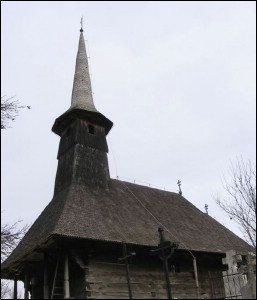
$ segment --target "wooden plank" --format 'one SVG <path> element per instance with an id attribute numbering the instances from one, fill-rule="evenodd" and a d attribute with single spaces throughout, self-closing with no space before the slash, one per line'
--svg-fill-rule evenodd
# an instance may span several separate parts
<path id="1" fill-rule="evenodd" d="M 124 299 L 128 299 L 128 289 L 124 265 L 122 264 L 99 262 L 93 261 L 87 268 L 87 273 L 86 277 L 88 298 L 103 299 L 112 299 L 117 298 Z M 134 299 L 166 299 L 167 297 L 166 285 L 163 272 L 157 268 L 152 269 L 148 267 L 144 269 L 137 266 L 130 265 L 131 283 L 132 294 Z M 170 274 L 173 297 L 180 298 L 189 299 L 196 296 L 195 282 L 191 272 L 182 272 L 180 273 Z"/>

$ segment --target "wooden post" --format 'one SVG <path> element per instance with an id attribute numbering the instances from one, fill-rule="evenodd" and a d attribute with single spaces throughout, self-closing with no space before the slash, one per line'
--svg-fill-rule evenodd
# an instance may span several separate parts
<path id="1" fill-rule="evenodd" d="M 14 298 L 12 299 L 17 299 L 17 278 L 18 277 L 14 276 Z"/>
<path id="2" fill-rule="evenodd" d="M 31 281 L 31 299 L 35 299 L 35 288 L 37 280 L 37 278 L 36 277 L 32 277 L 30 281 Z"/>
<path id="3" fill-rule="evenodd" d="M 44 299 L 49 299 L 49 292 L 48 277 L 48 265 L 47 254 L 45 254 L 44 257 L 44 292 L 43 290 L 44 294 Z"/>
<path id="4" fill-rule="evenodd" d="M 165 276 L 167 292 L 168 299 L 172 299 L 171 286 L 169 276 L 168 263 L 167 261 L 169 257 L 165 254 L 165 250 L 164 246 L 161 245 L 164 244 L 163 228 L 159 228 L 160 240 L 161 252 L 161 257 L 163 261 L 163 265 Z"/>
<path id="5" fill-rule="evenodd" d="M 248 275 L 248 281 L 250 285 L 251 289 L 251 295 L 248 296 L 252 296 L 252 299 L 256 299 L 256 281 L 254 271 L 254 265 L 256 266 L 256 262 L 254 263 L 254 256 L 251 255 L 253 254 L 248 253 L 247 256 Z"/>
<path id="6" fill-rule="evenodd" d="M 68 299 L 70 298 L 70 294 L 69 279 L 69 261 L 67 252 L 65 256 L 64 267 L 64 299 Z"/>
<path id="7" fill-rule="evenodd" d="M 129 266 L 128 259 L 133 256 L 137 254 L 134 252 L 132 252 L 128 254 L 127 251 L 126 244 L 123 240 L 123 257 L 118 259 L 120 261 L 124 261 L 125 263 L 126 271 L 127 283 L 128 285 L 129 299 L 132 299 L 132 293 L 130 279 Z"/>
<path id="8" fill-rule="evenodd" d="M 164 231 L 162 227 L 159 227 L 158 230 L 160 238 L 160 242 L 157 249 L 154 249 L 150 251 L 150 254 L 159 254 L 160 259 L 163 261 L 163 266 L 165 277 L 166 282 L 167 294 L 168 299 L 172 299 L 171 285 L 170 282 L 168 266 L 168 259 L 173 255 L 174 251 L 178 246 L 178 243 L 167 241 L 164 238 L 163 231 Z"/>
<path id="9" fill-rule="evenodd" d="M 28 268 L 26 265 L 25 269 L 26 267 L 25 271 L 24 286 L 24 299 L 29 299 L 29 279 Z"/>
<path id="10" fill-rule="evenodd" d="M 197 295 L 197 299 L 200 299 L 199 287 L 198 274 L 197 268 L 196 259 L 197 258 L 193 257 L 193 261 L 194 271 L 195 279 L 196 289 Z"/>
<path id="11" fill-rule="evenodd" d="M 125 259 L 126 273 L 127 280 L 128 286 L 129 295 L 129 299 L 132 299 L 132 292 L 131 288 L 130 279 L 129 268 L 128 259 Z M 127 254 L 126 245 L 127 244 L 123 243 L 123 251 L 125 257 Z"/>

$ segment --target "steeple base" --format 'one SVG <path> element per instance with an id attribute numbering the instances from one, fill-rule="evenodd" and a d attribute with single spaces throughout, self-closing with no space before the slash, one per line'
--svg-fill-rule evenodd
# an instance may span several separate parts
<path id="1" fill-rule="evenodd" d="M 98 187 L 104 188 L 108 188 L 108 182 L 110 178 L 108 164 L 107 153 L 100 150 L 89 147 L 84 145 L 77 144 L 72 147 L 63 155 L 59 159 L 55 183 L 55 188 L 54 195 L 55 195 L 62 190 L 71 184 L 77 184 Z"/>

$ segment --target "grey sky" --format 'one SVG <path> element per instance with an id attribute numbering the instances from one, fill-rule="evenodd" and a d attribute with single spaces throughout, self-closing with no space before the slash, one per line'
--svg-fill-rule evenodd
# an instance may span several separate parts
<path id="1" fill-rule="evenodd" d="M 2 1 L 2 95 L 13 96 L 25 105 L 31 105 L 32 110 L 23 110 L 11 128 L 2 132 L 2 206 L 4 220 L 13 222 L 20 218 L 28 223 L 33 222 L 52 198 L 57 164 L 56 157 L 60 138 L 50 131 L 54 120 L 69 108 L 70 104 L 76 56 L 79 38 L 80 18 L 84 16 L 84 31 L 89 59 L 95 107 L 115 124 L 108 136 L 110 173 L 112 177 L 127 178 L 139 184 L 143 182 L 177 192 L 177 179 L 181 179 L 183 195 L 196 206 L 204 212 L 204 203 L 209 204 L 209 214 L 238 234 L 237 228 L 219 209 L 211 196 L 217 191 L 222 192 L 221 175 L 226 173 L 231 161 L 241 156 L 255 163 L 256 143 L 256 5 L 254 1 L 207 1 L 137 2 L 31 1 Z"/>

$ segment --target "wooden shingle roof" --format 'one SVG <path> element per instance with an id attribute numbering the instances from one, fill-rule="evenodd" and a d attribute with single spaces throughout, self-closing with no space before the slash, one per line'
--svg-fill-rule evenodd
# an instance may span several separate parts
<path id="1" fill-rule="evenodd" d="M 251 250 L 249 245 L 229 230 L 208 215 L 202 212 L 182 196 L 176 193 L 156 189 L 117 180 L 111 179 L 108 190 L 82 185 L 72 185 L 55 196 L 31 227 L 17 247 L 9 257 L 2 265 L 2 271 L 6 270 L 14 263 L 35 249 L 40 247 L 52 236 L 114 242 L 125 242 L 131 244 L 150 246 L 156 246 L 159 241 L 157 230 L 158 226 L 157 219 L 169 230 L 164 234 L 168 239 L 180 242 L 179 249 L 188 249 L 192 251 L 198 251 L 224 253 L 228 250 L 233 249 L 241 252 Z"/>

